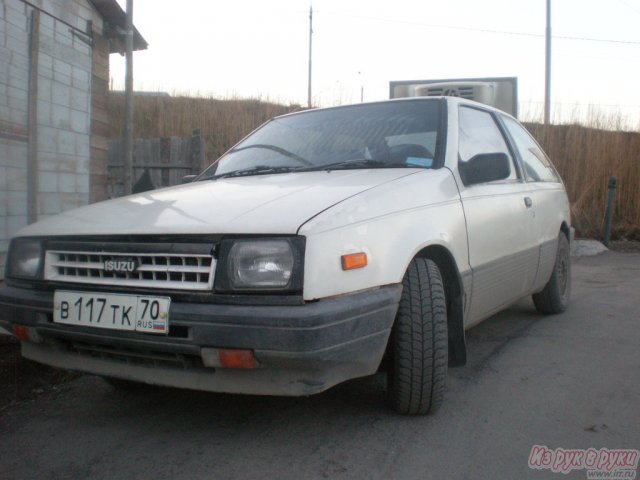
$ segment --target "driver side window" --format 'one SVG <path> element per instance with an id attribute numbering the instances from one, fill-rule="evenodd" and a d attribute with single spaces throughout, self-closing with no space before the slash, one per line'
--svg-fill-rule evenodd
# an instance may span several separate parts
<path id="1" fill-rule="evenodd" d="M 487 154 L 504 153 L 509 159 L 509 163 L 510 171 L 509 176 L 505 178 L 506 181 L 513 180 L 517 180 L 518 176 L 514 164 L 513 159 L 506 142 L 492 115 L 488 112 L 468 107 L 461 106 L 459 110 L 459 145 L 458 149 L 460 162 L 467 162 L 477 155 L 482 154 Z"/>

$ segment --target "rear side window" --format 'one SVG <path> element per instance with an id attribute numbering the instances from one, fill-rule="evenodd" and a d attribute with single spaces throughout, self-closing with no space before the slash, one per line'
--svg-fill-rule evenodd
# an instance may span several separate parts
<path id="1" fill-rule="evenodd" d="M 492 115 L 487 112 L 473 108 L 465 107 L 460 107 L 459 112 L 459 160 L 462 162 L 467 162 L 476 155 L 480 154 L 495 153 L 503 153 L 507 155 L 510 160 L 510 174 L 507 180 L 513 180 L 517 179 L 517 172 L 514 166 L 513 159 L 506 142 Z"/>
<path id="2" fill-rule="evenodd" d="M 560 182 L 560 180 L 546 155 L 531 136 L 519 123 L 508 117 L 502 117 L 506 128 L 511 136 L 522 159 L 525 177 L 526 181 L 541 182 Z"/>

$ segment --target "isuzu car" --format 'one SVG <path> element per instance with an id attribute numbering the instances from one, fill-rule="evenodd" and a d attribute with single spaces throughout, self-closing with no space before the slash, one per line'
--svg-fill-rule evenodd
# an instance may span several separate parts
<path id="1" fill-rule="evenodd" d="M 435 411 L 442 402 L 448 366 L 465 365 L 465 330 L 529 294 L 543 315 L 564 312 L 569 300 L 571 227 L 568 200 L 563 183 L 543 150 L 514 118 L 494 108 L 454 97 L 404 99 L 305 111 L 277 117 L 254 131 L 189 183 L 115 199 L 74 210 L 26 227 L 10 242 L 5 286 L 0 289 L 0 325 L 14 332 L 21 341 L 22 356 L 45 364 L 103 376 L 117 383 L 137 382 L 219 392 L 302 396 L 321 392 L 343 381 L 386 370 L 390 405 L 401 413 L 422 414 Z"/>

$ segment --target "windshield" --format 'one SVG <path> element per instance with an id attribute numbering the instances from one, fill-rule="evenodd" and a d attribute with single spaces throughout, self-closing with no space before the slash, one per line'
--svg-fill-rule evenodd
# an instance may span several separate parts
<path id="1" fill-rule="evenodd" d="M 301 171 L 364 168 L 433 168 L 440 123 L 440 101 L 420 100 L 356 105 L 352 106 L 308 111 L 277 118 L 267 123 L 226 153 L 200 176 L 200 180 L 230 176 Z"/>

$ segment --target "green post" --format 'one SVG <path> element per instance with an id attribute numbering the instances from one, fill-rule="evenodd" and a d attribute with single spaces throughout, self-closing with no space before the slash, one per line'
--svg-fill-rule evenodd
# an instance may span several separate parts
<path id="1" fill-rule="evenodd" d="M 613 176 L 609 179 L 608 188 L 608 198 L 606 212 L 605 217 L 604 240 L 604 245 L 608 247 L 610 241 L 612 218 L 614 209 L 615 193 L 617 185 L 617 177 Z"/>

